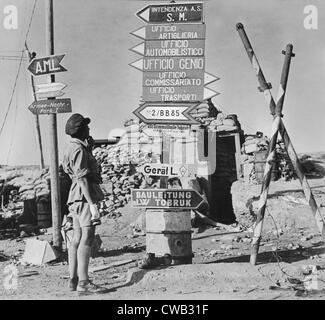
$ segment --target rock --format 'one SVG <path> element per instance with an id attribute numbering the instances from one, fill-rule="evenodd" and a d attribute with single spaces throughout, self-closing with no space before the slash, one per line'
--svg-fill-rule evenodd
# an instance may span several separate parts
<path id="1" fill-rule="evenodd" d="M 279 236 L 284 234 L 282 233 L 284 233 L 282 229 L 277 229 L 279 230 L 274 230 L 273 233 L 274 236 Z"/>
<path id="2" fill-rule="evenodd" d="M 237 236 L 233 238 L 232 241 L 235 242 L 243 242 L 243 239 L 239 236 Z"/>
<path id="3" fill-rule="evenodd" d="M 251 243 L 252 239 L 250 238 L 245 238 L 241 240 L 243 241 L 241 242 L 247 243 Z"/>
<path id="4" fill-rule="evenodd" d="M 216 250 L 211 250 L 208 254 L 208 256 L 214 256 L 218 254 L 218 251 Z"/>
<path id="5" fill-rule="evenodd" d="M 20 237 L 22 238 L 31 236 L 28 234 L 28 233 L 23 230 L 20 232 Z"/>

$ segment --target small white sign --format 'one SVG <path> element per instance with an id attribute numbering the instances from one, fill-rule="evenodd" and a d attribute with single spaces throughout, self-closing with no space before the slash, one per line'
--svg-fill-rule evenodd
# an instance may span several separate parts
<path id="1" fill-rule="evenodd" d="M 155 164 L 149 163 L 141 166 L 137 168 L 137 171 L 144 174 L 144 175 L 155 176 L 170 176 L 189 177 L 193 176 L 196 172 L 195 167 L 187 164 L 172 164 L 174 165 L 166 164 Z"/>

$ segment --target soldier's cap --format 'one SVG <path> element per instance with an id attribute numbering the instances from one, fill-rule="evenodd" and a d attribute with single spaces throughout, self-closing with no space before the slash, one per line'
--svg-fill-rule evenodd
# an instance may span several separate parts
<path id="1" fill-rule="evenodd" d="M 67 121 L 65 128 L 65 133 L 71 136 L 77 133 L 79 129 L 86 125 L 90 123 L 90 118 L 86 118 L 81 115 L 82 114 L 76 113 L 74 115 L 73 113 Z"/>

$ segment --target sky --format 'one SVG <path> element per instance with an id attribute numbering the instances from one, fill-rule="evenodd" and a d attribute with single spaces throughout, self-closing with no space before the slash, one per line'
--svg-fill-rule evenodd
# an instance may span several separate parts
<path id="1" fill-rule="evenodd" d="M 297 153 L 325 151 L 325 95 L 323 87 L 325 83 L 325 2 L 321 0 L 207 0 L 204 7 L 206 28 L 205 57 L 206 71 L 221 78 L 207 87 L 222 93 L 212 99 L 215 105 L 226 114 L 236 114 L 246 134 L 250 134 L 260 130 L 270 137 L 272 120 L 265 98 L 257 89 L 257 80 L 235 26 L 237 22 L 242 22 L 268 82 L 273 86 L 272 93 L 276 99 L 284 57 L 281 53 L 289 42 L 293 45 L 293 50 L 296 55 L 292 60 L 283 110 L 283 120 Z M 132 112 L 138 107 L 142 89 L 142 73 L 128 65 L 141 57 L 128 49 L 140 43 L 140 39 L 129 33 L 146 24 L 134 14 L 147 5 L 155 3 L 168 3 L 169 1 L 115 0 L 54 0 L 55 54 L 66 54 L 61 63 L 68 71 L 56 74 L 56 81 L 67 84 L 63 98 L 71 98 L 73 111 L 91 118 L 91 135 L 96 139 L 106 139 L 111 129 L 123 127 L 125 120 L 135 117 Z M 15 91 L 5 124 L 0 135 L 0 165 L 24 165 L 39 164 L 39 153 L 37 145 L 34 116 L 27 108 L 33 101 L 27 59 L 23 59 Z M 20 55 L 23 48 L 32 11 L 34 0 L 0 0 L 0 129 L 3 123 L 13 89 L 19 65 L 19 60 L 1 60 L 2 55 Z M 36 52 L 38 57 L 46 56 L 44 1 L 38 0 L 27 38 L 29 49 Z M 57 115 L 59 152 L 60 160 L 68 139 L 63 129 L 71 113 L 62 113 Z M 49 124 L 47 115 L 40 115 L 45 162 L 49 164 Z M 4 11 L 8 5 L 15 5 L 18 13 L 18 27 L 14 30 L 7 30 L 3 23 L 7 15 Z M 307 5 L 314 5 L 317 10 L 316 29 L 305 29 L 304 21 L 309 14 L 303 12 Z M 37 84 L 46 83 L 46 76 L 40 76 L 35 79 Z"/>

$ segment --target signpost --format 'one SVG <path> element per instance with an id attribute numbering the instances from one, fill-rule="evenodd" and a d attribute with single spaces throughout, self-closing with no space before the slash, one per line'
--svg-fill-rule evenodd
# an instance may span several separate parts
<path id="1" fill-rule="evenodd" d="M 181 3 L 159 4 L 152 4 L 147 6 L 136 13 L 136 15 L 146 23 L 180 23 L 203 22 L 203 2 L 194 2 L 192 3 Z"/>
<path id="2" fill-rule="evenodd" d="M 67 98 L 68 99 L 57 99 L 49 100 L 35 101 L 27 108 L 34 114 L 49 114 L 64 113 L 71 112 L 72 110 L 71 103 L 71 99 Z"/>
<path id="3" fill-rule="evenodd" d="M 54 33 L 53 0 L 45 0 L 45 9 L 46 21 L 45 25 L 46 35 L 46 52 L 47 56 L 40 58 L 35 58 L 29 63 L 28 70 L 35 76 L 48 75 L 48 83 L 37 85 L 38 90 L 33 97 L 42 98 L 47 100 L 34 101 L 28 108 L 33 114 L 48 114 L 49 119 L 50 157 L 51 192 L 51 203 L 53 234 L 53 245 L 56 249 L 61 250 L 62 241 L 60 232 L 61 228 L 61 218 L 59 172 L 58 150 L 57 131 L 57 113 L 71 112 L 71 99 L 55 99 L 65 93 L 61 91 L 66 85 L 59 83 L 55 83 L 55 73 L 67 71 L 60 63 L 66 54 L 54 55 Z"/>
<path id="4" fill-rule="evenodd" d="M 133 113 L 145 123 L 149 123 L 174 124 L 194 124 L 198 122 L 189 114 L 196 106 L 196 104 L 184 104 L 176 103 L 178 104 L 155 103 L 143 103 L 140 107 L 136 109 Z"/>
<path id="5" fill-rule="evenodd" d="M 205 201 L 202 197 L 196 190 L 190 189 L 136 189 L 132 191 L 132 207 L 144 207 L 150 209 L 156 208 L 165 209 L 171 208 L 176 209 L 196 209 Z"/>
<path id="6" fill-rule="evenodd" d="M 148 24 L 130 33 L 145 41 L 134 46 L 130 50 L 143 56 L 129 65 L 143 72 L 142 87 L 142 98 L 144 102 L 133 112 L 141 120 L 148 125 L 148 130 L 159 130 L 162 140 L 162 146 L 161 163 L 152 163 L 141 166 L 138 170 L 146 175 L 160 176 L 160 189 L 154 189 L 132 190 L 132 201 L 134 207 L 143 207 L 147 209 L 181 209 L 179 210 L 197 209 L 204 200 L 197 191 L 189 189 L 165 189 L 168 177 L 180 177 L 187 178 L 196 174 L 197 168 L 184 164 L 178 165 L 170 164 L 171 158 L 172 141 L 175 136 L 175 130 L 181 133 L 182 139 L 189 134 L 190 124 L 199 124 L 189 113 L 203 101 L 213 97 L 219 93 L 204 86 L 220 78 L 205 72 L 205 43 L 206 27 L 203 21 L 203 2 L 156 4 L 148 5 L 136 13 L 139 18 Z M 145 219 L 149 219 L 152 215 L 148 215 Z"/>
<path id="7" fill-rule="evenodd" d="M 50 74 L 67 71 L 60 63 L 63 58 L 66 55 L 64 54 L 60 55 L 52 55 L 40 58 L 36 58 L 32 60 L 28 67 L 28 70 L 35 76 Z"/>

